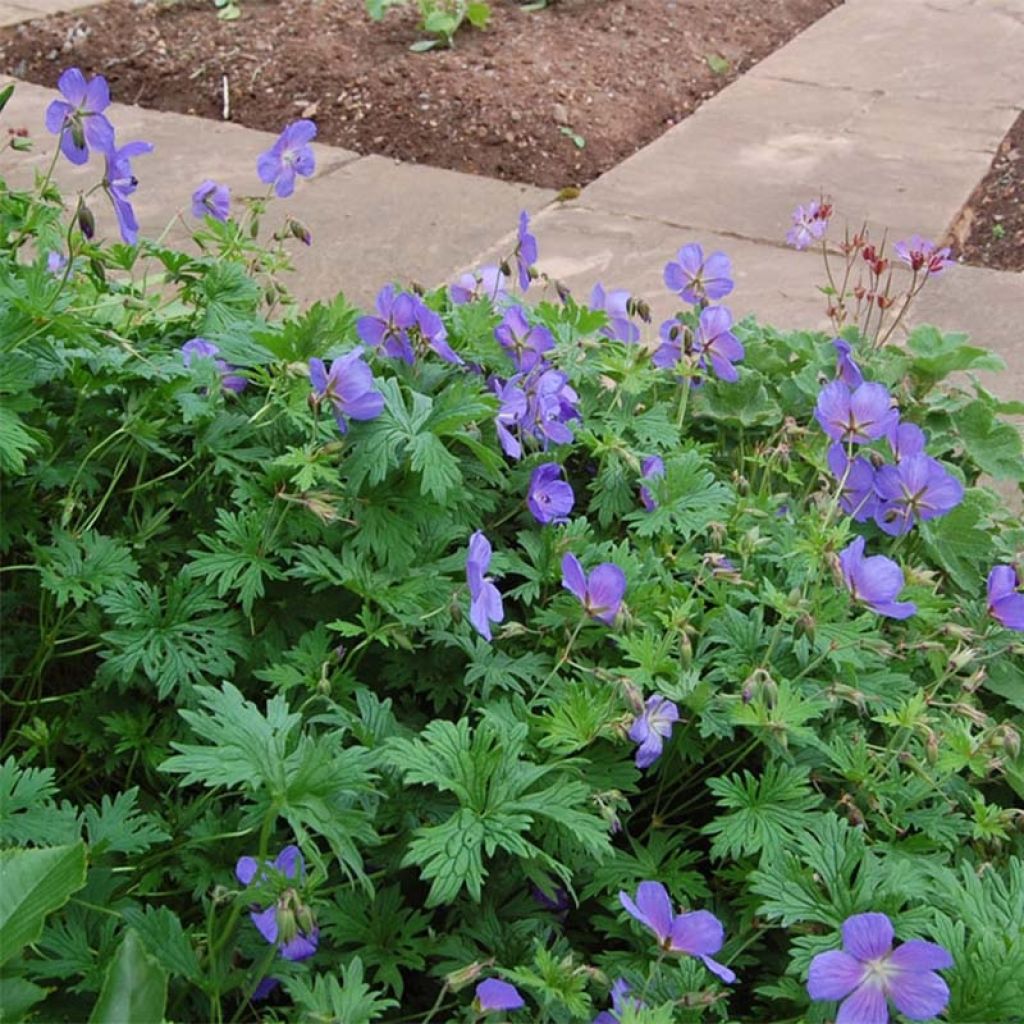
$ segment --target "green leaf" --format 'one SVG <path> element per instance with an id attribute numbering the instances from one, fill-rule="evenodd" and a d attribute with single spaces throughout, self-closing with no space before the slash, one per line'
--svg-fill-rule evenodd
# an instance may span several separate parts
<path id="1" fill-rule="evenodd" d="M 311 978 L 296 975 L 285 980 L 285 987 L 298 1008 L 302 1011 L 301 1019 L 311 1021 L 332 1021 L 341 1024 L 370 1024 L 381 1017 L 387 1009 L 400 1005 L 394 1000 L 383 996 L 365 984 L 363 966 L 359 957 L 355 957 L 341 969 L 341 981 L 334 975 L 318 974 Z"/>
<path id="2" fill-rule="evenodd" d="M 3 472 L 20 475 L 25 472 L 27 457 L 39 449 L 39 443 L 26 427 L 21 419 L 6 401 L 0 404 L 0 468 Z"/>
<path id="3" fill-rule="evenodd" d="M 162 1024 L 166 1005 L 167 987 L 167 975 L 160 965 L 150 956 L 138 934 L 129 927 L 107 971 L 100 994 L 89 1018 L 90 1024 Z"/>
<path id="4" fill-rule="evenodd" d="M 779 424 L 782 420 L 782 411 L 776 400 L 769 395 L 762 377 L 757 371 L 741 370 L 739 380 L 734 382 L 708 381 L 697 401 L 701 412 L 713 420 L 744 426 L 752 426 L 760 424 Z"/>
<path id="5" fill-rule="evenodd" d="M 703 831 L 715 837 L 712 844 L 712 856 L 721 859 L 757 854 L 764 850 L 777 855 L 799 832 L 813 827 L 816 817 L 810 813 L 820 805 L 821 799 L 809 786 L 807 769 L 791 767 L 779 762 L 769 763 L 758 778 L 748 771 L 730 776 L 710 779 L 707 786 L 715 793 L 723 810 Z"/>
<path id="6" fill-rule="evenodd" d="M 67 802 L 58 807 L 52 800 L 57 791 L 52 768 L 19 767 L 12 755 L 0 765 L 0 844 L 29 844 L 60 845 L 80 839 L 81 827 L 78 812 Z"/>
<path id="7" fill-rule="evenodd" d="M 92 530 L 76 535 L 63 531 L 56 533 L 50 546 L 35 550 L 40 564 L 40 580 L 43 587 L 54 595 L 58 607 L 63 608 L 69 603 L 80 607 L 103 591 L 128 582 L 138 575 L 138 565 L 125 543 Z"/>
<path id="8" fill-rule="evenodd" d="M 28 1010 L 47 996 L 48 990 L 20 976 L 0 976 L 0 1024 L 15 1024 L 25 1019 Z"/>
<path id="9" fill-rule="evenodd" d="M 944 334 L 933 326 L 921 325 L 914 329 L 908 337 L 906 347 L 915 357 L 910 364 L 910 372 L 921 384 L 923 388 L 929 388 L 937 381 L 957 371 L 976 370 L 1000 371 L 1005 369 L 1005 364 L 1001 358 L 983 349 L 965 344 L 967 335 L 960 333 Z"/>
<path id="10" fill-rule="evenodd" d="M 12 83 L 4 87 L 0 92 L 0 112 L 2 112 L 6 106 L 14 92 L 14 84 Z"/>
<path id="11" fill-rule="evenodd" d="M 486 27 L 490 21 L 491 9 L 489 5 L 481 0 L 470 0 L 466 8 L 466 18 L 475 28 L 482 29 Z"/>
<path id="12" fill-rule="evenodd" d="M 716 75 L 723 75 L 728 73 L 731 69 L 731 65 L 728 60 L 714 53 L 706 55 L 705 59 L 707 64 L 712 73 Z"/>
<path id="13" fill-rule="evenodd" d="M 993 553 L 993 539 L 990 529 L 979 525 L 983 516 L 984 497 L 981 492 L 973 489 L 967 491 L 960 505 L 944 516 L 921 523 L 921 530 L 927 551 L 965 591 L 975 592 L 985 575 Z"/>
<path id="14" fill-rule="evenodd" d="M 998 479 L 1024 480 L 1024 458 L 1020 431 L 1012 424 L 999 420 L 987 405 L 980 401 L 973 401 L 955 415 L 954 424 L 967 453 L 980 469 Z"/>
<path id="15" fill-rule="evenodd" d="M 192 940 L 173 911 L 166 907 L 148 907 L 144 908 L 130 907 L 121 912 L 125 920 L 167 971 L 196 984 L 200 983 L 202 974 Z"/>
<path id="16" fill-rule="evenodd" d="M 141 812 L 137 809 L 138 786 L 116 795 L 112 798 L 107 794 L 102 795 L 100 807 L 85 807 L 83 814 L 89 843 L 94 855 L 107 852 L 135 854 L 145 852 L 156 844 L 170 838 L 155 816 Z"/>
<path id="17" fill-rule="evenodd" d="M 84 886 L 86 871 L 86 850 L 84 842 L 69 845 L 35 849 L 0 850 L 0 963 L 5 962 L 39 937 L 46 916 L 66 903 L 72 894 Z"/>

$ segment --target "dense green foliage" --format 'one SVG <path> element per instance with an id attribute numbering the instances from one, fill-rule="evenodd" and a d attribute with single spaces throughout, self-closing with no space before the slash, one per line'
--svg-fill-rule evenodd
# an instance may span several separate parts
<path id="1" fill-rule="evenodd" d="M 1024 1000 L 1024 768 L 1020 740 L 1024 685 L 1020 640 L 986 613 L 985 574 L 1024 552 L 1024 528 L 980 476 L 1020 483 L 1021 438 L 998 416 L 1014 411 L 968 377 L 999 360 L 931 327 L 873 353 L 847 331 L 867 376 L 886 385 L 967 489 L 960 507 L 896 540 L 840 515 L 813 406 L 836 361 L 826 336 L 741 324 L 746 355 L 737 384 L 709 381 L 692 391 L 650 363 L 650 349 L 600 336 L 606 317 L 570 300 L 534 309 L 558 341 L 551 358 L 581 397 L 575 442 L 510 463 L 495 438 L 496 400 L 484 376 L 422 351 L 413 367 L 367 352 L 386 408 L 342 437 L 325 409 L 311 408 L 308 360 L 350 351 L 357 312 L 342 298 L 298 313 L 271 282 L 285 257 L 260 253 L 245 223 L 205 221 L 200 256 L 143 241 L 138 247 L 87 242 L 49 183 L 34 193 L 0 191 L 0 431 L 4 737 L 0 765 L 3 1019 L 409 1021 L 465 1019 L 478 978 L 498 975 L 516 984 L 529 1004 L 514 1019 L 583 1023 L 607 1006 L 610 980 L 627 977 L 650 1009 L 622 1014 L 624 1024 L 719 1020 L 824 1022 L 835 1007 L 809 1003 L 803 984 L 811 955 L 835 947 L 843 918 L 867 909 L 889 913 L 901 938 L 928 937 L 952 951 L 950 1021 L 1018 1020 Z M 735 986 L 721 985 L 694 957 L 664 957 L 617 900 L 644 879 L 664 882 L 677 904 L 712 910 L 724 923 Z M 296 897 L 321 930 L 313 959 L 286 963 L 259 935 L 246 912 L 272 903 L 283 887 L 276 874 L 245 889 L 234 876 L 239 856 L 265 861 L 295 842 L 308 865 Z M 884 619 L 850 598 L 835 559 L 857 531 L 903 566 L 917 614 L 903 622 Z M 511 365 L 492 335 L 500 316 L 487 300 L 454 307 L 443 290 L 426 296 L 466 363 L 506 377 Z M 567 550 L 588 567 L 614 561 L 628 577 L 625 607 L 612 627 L 588 618 L 560 582 Z M 490 539 L 506 617 L 487 644 L 467 622 L 466 543 L 477 529 Z M 673 699 L 683 716 L 654 767 L 638 771 L 626 732 L 647 695 Z M 523 503 L 531 470 L 542 461 L 561 462 L 577 496 L 569 523 L 540 526 Z M 181 345 L 205 337 L 250 383 L 241 395 L 224 390 L 212 359 L 183 364 Z M 650 512 L 638 500 L 641 460 L 658 453 L 667 465 Z M 266 1001 L 246 1001 L 267 974 L 283 983 Z M 53 274 L 46 253 L 71 248 L 72 263 Z"/>

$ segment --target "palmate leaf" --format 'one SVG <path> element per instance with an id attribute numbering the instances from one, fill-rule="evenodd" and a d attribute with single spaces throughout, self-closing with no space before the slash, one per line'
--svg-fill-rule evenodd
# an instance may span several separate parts
<path id="1" fill-rule="evenodd" d="M 231 675 L 235 658 L 246 652 L 247 644 L 239 628 L 238 614 L 229 610 L 206 587 L 181 579 L 172 579 L 164 590 L 146 582 L 134 582 L 100 595 L 97 601 L 115 622 L 115 628 L 101 634 L 105 645 L 100 653 L 104 661 L 99 677 L 104 682 L 112 679 L 127 684 L 140 672 L 155 685 L 158 698 L 163 699 L 176 690 L 208 679 Z"/>
<path id="2" fill-rule="evenodd" d="M 112 800 L 108 794 L 103 794 L 99 808 L 86 807 L 83 812 L 86 831 L 93 856 L 108 852 L 135 854 L 144 852 L 156 844 L 170 838 L 155 816 L 139 811 L 137 807 L 138 787 L 133 787 L 126 791 L 115 795 Z"/>
<path id="3" fill-rule="evenodd" d="M 706 530 L 709 524 L 725 517 L 733 497 L 731 488 L 716 479 L 709 460 L 698 451 L 691 449 L 676 457 L 667 459 L 665 477 L 647 481 L 648 488 L 657 499 L 658 505 L 651 513 L 642 508 L 625 517 L 638 537 L 670 535 L 686 540 Z"/>
<path id="4" fill-rule="evenodd" d="M 80 837 L 81 825 L 78 812 L 67 803 L 57 806 L 53 799 L 57 791 L 52 768 L 19 767 L 12 755 L 0 764 L 0 845 L 17 844 L 58 845 L 71 842 Z"/>
<path id="5" fill-rule="evenodd" d="M 464 718 L 455 723 L 442 720 L 430 721 L 418 739 L 390 738 L 385 747 L 385 759 L 404 776 L 406 783 L 416 783 L 454 795 L 461 807 L 439 824 L 427 824 L 417 830 L 402 863 L 419 865 L 424 879 L 432 882 L 427 906 L 451 902 L 465 887 L 473 899 L 479 899 L 486 872 L 484 861 L 499 849 L 518 857 L 539 860 L 547 869 L 568 882 L 571 870 L 526 836 L 533 828 L 542 826 L 563 834 L 593 859 L 602 859 L 609 851 L 606 825 L 590 809 L 590 789 L 584 782 L 571 778 L 559 764 L 540 765 L 521 758 L 528 729 L 523 723 L 490 714 L 474 730 Z"/>
<path id="6" fill-rule="evenodd" d="M 185 569 L 188 574 L 216 585 L 218 597 L 222 598 L 230 592 L 237 592 L 244 613 L 250 616 L 255 599 L 264 596 L 264 580 L 283 579 L 283 574 L 268 555 L 267 548 L 268 515 L 264 512 L 234 513 L 221 509 L 216 512 L 218 527 L 217 535 L 200 535 L 199 540 L 208 550 L 190 550 L 192 561 Z"/>
<path id="7" fill-rule="evenodd" d="M 139 935 L 146 947 L 169 973 L 198 984 L 201 979 L 201 971 L 191 936 L 183 927 L 178 917 L 168 907 L 128 907 L 121 912 L 127 924 Z"/>
<path id="8" fill-rule="evenodd" d="M 770 855 L 778 855 L 786 844 L 803 831 L 814 826 L 817 817 L 810 812 L 820 806 L 821 797 L 812 790 L 808 781 L 808 770 L 770 761 L 758 778 L 748 771 L 708 780 L 708 786 L 714 792 L 723 811 L 703 829 L 704 833 L 714 836 L 711 851 L 715 858 L 734 858 L 766 852 Z"/>
<path id="9" fill-rule="evenodd" d="M 312 831 L 328 840 L 343 870 L 355 877 L 363 878 L 360 844 L 368 845 L 377 841 L 366 809 L 358 802 L 370 792 L 369 752 L 360 747 L 342 748 L 339 730 L 316 738 L 297 734 L 302 716 L 289 710 L 284 695 L 276 695 L 267 701 L 265 714 L 228 682 L 220 689 L 198 687 L 200 710 L 180 710 L 182 716 L 206 744 L 171 743 L 177 753 L 162 763 L 160 770 L 183 776 L 183 785 L 200 784 L 210 788 L 243 789 L 267 808 L 273 808 L 288 821 L 300 842 Z"/>
<path id="10" fill-rule="evenodd" d="M 69 603 L 79 607 L 106 589 L 128 582 L 138 575 L 138 565 L 125 543 L 91 530 L 76 536 L 64 531 L 56 533 L 50 545 L 35 549 L 40 566 L 40 582 L 44 588 L 54 595 L 58 607 L 62 608 Z"/>
<path id="11" fill-rule="evenodd" d="M 355 956 L 348 964 L 342 967 L 340 982 L 336 975 L 318 974 L 312 977 L 298 976 L 288 978 L 283 984 L 300 1011 L 302 1020 L 315 1021 L 334 1021 L 345 1024 L 371 1024 L 391 1008 L 398 1005 L 396 1001 L 380 994 L 365 983 L 362 961 Z"/>

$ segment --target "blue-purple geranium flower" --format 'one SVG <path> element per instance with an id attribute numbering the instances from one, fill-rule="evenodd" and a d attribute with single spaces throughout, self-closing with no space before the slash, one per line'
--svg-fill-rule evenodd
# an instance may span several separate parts
<path id="1" fill-rule="evenodd" d="M 545 463 L 538 466 L 531 475 L 527 499 L 528 506 L 537 521 L 543 524 L 565 522 L 574 505 L 574 495 L 571 485 L 562 478 L 562 467 L 556 463 Z"/>
<path id="2" fill-rule="evenodd" d="M 811 961 L 807 986 L 808 993 L 813 1000 L 842 1000 L 835 1024 L 887 1024 L 889 1002 L 908 1019 L 916 1021 L 929 1020 L 941 1013 L 948 1003 L 950 993 L 947 984 L 935 971 L 953 967 L 953 958 L 947 950 L 935 943 L 912 939 L 893 949 L 894 930 L 890 919 L 883 913 L 862 913 L 847 918 L 842 927 L 842 949 L 817 954 Z"/>
<path id="3" fill-rule="evenodd" d="M 369 315 L 358 318 L 356 325 L 357 334 L 363 342 L 375 348 L 380 348 L 388 357 L 400 359 L 411 365 L 416 360 L 408 332 L 417 323 L 417 299 L 411 294 L 397 291 L 392 284 L 383 287 L 376 297 L 377 316 Z"/>
<path id="4" fill-rule="evenodd" d="M 611 989 L 612 1011 L 603 1011 L 594 1019 L 593 1024 L 620 1024 L 623 1014 L 628 1010 L 637 1011 L 645 1008 L 643 1001 L 636 997 L 630 995 L 631 989 L 629 985 L 625 980 L 620 978 L 613 983 Z"/>
<path id="5" fill-rule="evenodd" d="M 925 448 L 926 439 L 923 430 L 914 423 L 903 421 L 895 425 L 888 434 L 888 440 L 895 460 L 899 462 L 906 457 L 923 453 Z"/>
<path id="6" fill-rule="evenodd" d="M 665 464 L 661 457 L 655 455 L 645 458 L 641 464 L 641 473 L 642 479 L 647 480 L 663 477 L 665 473 Z M 657 508 L 658 503 L 648 487 L 641 485 L 639 491 L 642 504 L 647 511 L 652 511 Z"/>
<path id="7" fill-rule="evenodd" d="M 879 501 L 874 518 L 880 528 L 891 535 L 900 535 L 909 531 L 915 523 L 944 515 L 960 504 L 964 495 L 963 485 L 935 459 L 921 453 L 905 456 L 895 465 L 887 465 L 880 468 L 875 475 L 875 488 Z"/>
<path id="8" fill-rule="evenodd" d="M 60 149 L 69 161 L 78 166 L 87 162 L 90 146 L 104 153 L 114 149 L 114 129 L 103 112 L 109 106 L 110 100 L 108 82 L 99 74 L 88 81 L 79 68 L 69 68 L 63 72 L 58 80 L 58 89 L 64 98 L 50 102 L 45 114 L 46 130 L 60 135 Z"/>
<path id="9" fill-rule="evenodd" d="M 470 596 L 470 622 L 480 635 L 489 642 L 492 638 L 490 622 L 499 623 L 505 619 L 502 598 L 490 577 L 486 575 L 492 556 L 492 547 L 482 531 L 476 531 L 470 539 L 466 564 L 466 573 Z"/>
<path id="10" fill-rule="evenodd" d="M 878 506 L 875 484 L 876 473 L 873 464 L 864 456 L 857 456 L 850 460 L 841 442 L 835 442 L 829 448 L 827 455 L 828 466 L 842 486 L 840 501 L 840 507 L 857 522 L 866 522 L 874 516 Z"/>
<path id="11" fill-rule="evenodd" d="M 518 372 L 526 372 L 534 368 L 541 362 L 544 353 L 554 348 L 555 342 L 550 330 L 544 326 L 530 324 L 522 308 L 518 306 L 511 306 L 505 313 L 501 321 L 494 329 L 494 336 L 512 359 Z"/>
<path id="12" fill-rule="evenodd" d="M 1014 566 L 1007 564 L 996 565 L 990 572 L 987 581 L 987 605 L 989 613 L 1005 628 L 1017 631 L 1024 631 L 1024 594 L 1018 592 L 1018 579 Z"/>
<path id="13" fill-rule="evenodd" d="M 570 423 L 579 417 L 577 392 L 569 385 L 566 374 L 539 363 L 529 374 L 516 376 L 505 382 L 493 381 L 492 386 L 500 401 L 496 424 L 499 439 L 505 454 L 517 459 L 522 455 L 524 438 L 534 438 L 545 451 L 552 444 L 563 444 L 571 442 L 574 436 Z"/>
<path id="14" fill-rule="evenodd" d="M 277 947 L 282 958 L 293 961 L 306 959 L 315 953 L 318 945 L 319 930 L 310 911 L 300 900 L 294 888 L 289 887 L 284 890 L 275 903 L 263 909 L 254 908 L 250 912 L 250 919 L 267 943 Z M 291 881 L 301 882 L 304 875 L 304 862 L 298 847 L 290 844 L 282 850 L 276 859 L 261 870 L 257 859 L 247 855 L 238 859 L 235 871 L 238 881 L 245 886 L 268 881 L 268 867 Z"/>
<path id="15" fill-rule="evenodd" d="M 674 914 L 671 900 L 665 886 L 658 882 L 647 881 L 639 883 L 635 901 L 625 892 L 619 892 L 620 902 L 630 915 L 653 932 L 662 950 L 687 954 L 699 958 L 709 970 L 727 983 L 732 983 L 736 977 L 733 971 L 712 958 L 711 954 L 718 952 L 724 943 L 724 928 L 720 921 L 708 911 L 695 911 L 679 914 Z"/>
<path id="16" fill-rule="evenodd" d="M 577 597 L 588 615 L 609 625 L 613 623 L 619 611 L 627 584 L 623 570 L 613 563 L 601 563 L 587 577 L 578 559 L 572 553 L 565 553 L 562 563 L 562 586 Z"/>
<path id="17" fill-rule="evenodd" d="M 856 537 L 839 555 L 840 568 L 847 587 L 854 598 L 862 602 L 878 614 L 897 619 L 905 619 L 918 611 L 914 602 L 899 602 L 895 600 L 904 587 L 904 574 L 897 564 L 885 556 L 864 556 L 865 541 L 864 537 Z"/>
<path id="18" fill-rule="evenodd" d="M 882 384 L 871 382 L 865 382 L 852 391 L 842 380 L 836 380 L 824 386 L 819 394 L 815 411 L 815 416 L 825 433 L 834 440 L 846 443 L 865 443 L 888 435 L 898 422 L 899 414 L 891 396 Z"/>
<path id="19" fill-rule="evenodd" d="M 357 347 L 345 355 L 334 360 L 328 370 L 321 359 L 314 357 L 309 360 L 310 380 L 314 390 L 314 397 L 317 402 L 327 401 L 330 405 L 339 430 L 343 434 L 348 431 L 347 419 L 370 420 L 380 415 L 384 407 L 384 397 L 374 387 L 375 383 L 371 369 L 363 360 L 361 347 Z"/>
<path id="20" fill-rule="evenodd" d="M 257 161 L 257 172 L 261 181 L 272 185 L 278 197 L 287 198 L 293 194 L 297 176 L 310 177 L 315 171 L 315 157 L 310 144 L 317 134 L 317 127 L 312 120 L 302 119 L 288 124 L 270 149 L 261 154 Z"/>
<path id="21" fill-rule="evenodd" d="M 673 726 L 679 719 L 678 708 L 673 702 L 662 696 L 655 694 L 648 698 L 642 712 L 635 719 L 628 733 L 629 738 L 638 745 L 635 757 L 636 767 L 643 769 L 654 763 L 661 755 L 664 741 L 671 737 Z"/>
<path id="22" fill-rule="evenodd" d="M 521 289 L 525 294 L 535 274 L 534 267 L 538 257 L 538 248 L 536 238 L 529 230 L 530 222 L 529 216 L 525 210 L 520 212 L 517 234 L 517 242 L 515 252 L 518 280 Z"/>
<path id="23" fill-rule="evenodd" d="M 666 264 L 664 271 L 664 282 L 669 289 L 679 294 L 686 301 L 692 304 L 705 303 L 722 298 L 733 290 L 734 283 L 731 277 L 731 264 L 727 255 L 720 251 L 713 252 L 706 257 L 701 246 L 695 242 L 682 247 L 678 252 L 677 259 Z"/>
<path id="24" fill-rule="evenodd" d="M 479 983 L 475 991 L 475 1005 L 478 1013 L 503 1012 L 513 1011 L 522 1008 L 525 1004 L 523 998 L 515 987 L 510 983 L 497 979 L 491 978 Z"/>
<path id="25" fill-rule="evenodd" d="M 202 182 L 192 195 L 192 215 L 200 219 L 206 216 L 210 216 L 219 221 L 226 222 L 230 211 L 230 191 L 228 186 L 220 184 L 208 178 Z"/>
<path id="26" fill-rule="evenodd" d="M 836 373 L 838 378 L 852 390 L 864 383 L 863 373 L 853 357 L 851 345 L 843 339 L 837 337 L 832 340 L 832 344 L 836 352 Z"/>
<path id="27" fill-rule="evenodd" d="M 234 368 L 223 359 L 217 358 L 219 351 L 218 346 L 204 338 L 196 337 L 183 344 L 180 350 L 185 368 L 190 367 L 194 359 L 212 359 L 216 368 L 221 375 L 221 386 L 225 390 L 240 394 L 247 387 L 248 383 L 246 378 L 233 372 Z"/>
<path id="28" fill-rule="evenodd" d="M 699 355 L 698 363 L 705 371 L 709 369 L 719 378 L 728 382 L 735 382 L 738 378 L 738 373 L 732 363 L 744 359 L 744 347 L 732 332 L 732 314 L 726 307 L 708 307 L 701 312 L 695 337 L 695 350 Z"/>
<path id="29" fill-rule="evenodd" d="M 592 290 L 589 305 L 594 311 L 603 311 L 608 315 L 609 323 L 599 331 L 603 336 L 628 343 L 636 343 L 640 337 L 640 330 L 632 321 L 630 314 L 630 293 L 626 290 L 621 289 L 606 291 L 601 283 L 596 283 Z"/>
<path id="30" fill-rule="evenodd" d="M 138 156 L 152 152 L 154 147 L 149 142 L 135 141 L 118 148 L 113 146 L 104 153 L 106 165 L 102 184 L 112 203 L 123 241 L 131 246 L 137 243 L 139 227 L 134 210 L 129 198 L 137 189 L 138 181 L 133 172 L 131 161 Z"/>

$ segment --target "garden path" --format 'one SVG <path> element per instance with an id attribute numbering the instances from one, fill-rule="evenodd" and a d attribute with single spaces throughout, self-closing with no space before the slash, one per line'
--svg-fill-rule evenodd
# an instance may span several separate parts
<path id="1" fill-rule="evenodd" d="M 466 268 L 508 252 L 519 208 L 530 210 L 540 245 L 540 269 L 586 296 L 594 280 L 647 298 L 656 318 L 668 314 L 673 300 L 661 283 L 662 267 L 681 244 L 693 240 L 730 253 L 738 283 L 728 302 L 739 316 L 752 312 L 783 328 L 824 326 L 823 301 L 814 286 L 821 274 L 818 255 L 787 250 L 783 242 L 791 208 L 827 191 L 840 212 L 903 238 L 915 232 L 937 239 L 946 233 L 1024 102 L 1024 0 L 847 0 L 654 142 L 584 189 L 577 199 L 561 204 L 551 192 L 319 146 L 317 176 L 280 209 L 308 224 L 315 238 L 311 250 L 298 245 L 293 289 L 302 299 L 325 298 L 339 289 L 365 305 L 387 278 L 439 284 Z M 187 205 L 191 190 L 206 176 L 245 191 L 253 188 L 255 155 L 270 144 L 271 136 L 236 126 L 124 106 L 110 112 L 123 137 L 155 141 L 157 154 L 138 165 L 143 178 L 137 204 L 144 233 L 157 234 Z M 990 382 L 1001 394 L 1024 398 L 1024 275 L 961 266 L 929 284 L 916 310 L 917 319 L 937 321 L 947 330 L 963 330 L 1006 357 L 1011 371 Z M 42 133 L 42 114 L 53 93 L 22 82 L 3 120 L 38 135 L 41 152 L 27 162 L 6 150 L 0 158 L 0 172 L 16 182 L 45 160 L 50 141 Z M 10 10 L 82 0 L 0 0 L 0 17 Z M 63 184 L 90 183 L 96 172 L 62 168 Z"/>

